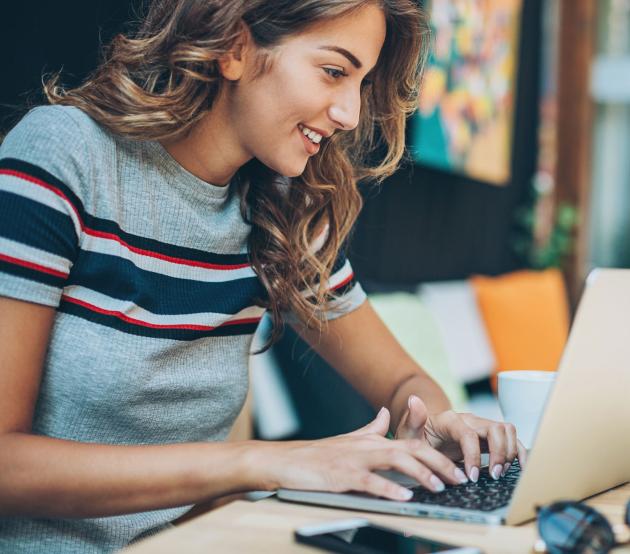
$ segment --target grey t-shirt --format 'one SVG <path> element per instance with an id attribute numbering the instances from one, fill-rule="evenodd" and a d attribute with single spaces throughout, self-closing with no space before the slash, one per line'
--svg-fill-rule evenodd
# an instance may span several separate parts
<path id="1" fill-rule="evenodd" d="M 251 339 L 264 310 L 253 303 L 265 291 L 249 263 L 247 240 L 251 228 L 242 218 L 235 188 L 212 186 L 183 169 L 157 142 L 133 142 L 114 136 L 77 108 L 48 106 L 33 109 L 7 136 L 0 148 L 0 295 L 55 307 L 57 311 L 32 427 L 35 434 L 82 442 L 118 445 L 224 440 L 241 408 L 247 392 Z M 163 528 L 189 508 L 185 507 L 120 516 L 83 519 L 0 518 L 0 552 L 65 553 L 110 552 Z M 335 318 L 358 307 L 366 298 L 347 261 L 341 256 L 328 285 L 339 293 L 338 309 L 327 316 Z"/>

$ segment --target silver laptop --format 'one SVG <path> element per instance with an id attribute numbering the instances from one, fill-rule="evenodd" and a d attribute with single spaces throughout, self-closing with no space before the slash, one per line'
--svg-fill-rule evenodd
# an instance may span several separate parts
<path id="1" fill-rule="evenodd" d="M 478 482 L 448 487 L 443 493 L 431 493 L 421 487 L 414 487 L 408 478 L 404 484 L 413 488 L 414 496 L 410 502 L 398 502 L 358 493 L 333 493 L 280 489 L 277 495 L 282 500 L 360 510 L 451 519 L 490 524 L 516 524 L 535 518 L 535 507 L 560 499 L 582 499 L 630 480 L 630 269 L 595 269 L 589 276 L 559 367 L 555 385 L 549 398 L 525 469 L 521 471 L 516 462 L 505 476 L 497 481 L 491 480 L 485 468 Z"/>

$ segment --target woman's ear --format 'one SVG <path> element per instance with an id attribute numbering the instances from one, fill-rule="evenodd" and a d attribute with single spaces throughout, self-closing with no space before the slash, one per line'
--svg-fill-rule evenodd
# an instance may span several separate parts
<path id="1" fill-rule="evenodd" d="M 245 69 L 245 65 L 249 56 L 251 48 L 251 38 L 248 29 L 243 25 L 239 36 L 236 40 L 231 50 L 224 56 L 220 58 L 218 62 L 221 74 L 226 79 L 232 81 L 237 81 L 242 77 Z"/>

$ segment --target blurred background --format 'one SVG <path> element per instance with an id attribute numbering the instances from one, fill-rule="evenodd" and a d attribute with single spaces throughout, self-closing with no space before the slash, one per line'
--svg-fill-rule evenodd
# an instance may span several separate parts
<path id="1" fill-rule="evenodd" d="M 348 249 L 354 269 L 376 308 L 407 350 L 442 384 L 456 407 L 498 417 L 493 395 L 495 372 L 506 369 L 556 369 L 586 274 L 595 266 L 630 267 L 630 0 L 427 0 L 424 4 L 432 19 L 432 47 L 418 112 L 409 120 L 408 158 L 399 171 L 379 187 L 364 186 L 365 206 Z M 6 133 L 31 106 L 44 103 L 40 92 L 42 75 L 63 69 L 63 82 L 69 86 L 78 84 L 99 62 L 99 48 L 117 33 L 131 29 L 142 11 L 141 0 L 102 0 L 53 2 L 6 2 L 0 22 L 0 133 Z M 346 431 L 366 422 L 374 411 L 338 376 L 289 330 L 270 354 L 252 357 L 253 400 L 244 420 L 244 431 L 265 438 L 319 437 Z"/>

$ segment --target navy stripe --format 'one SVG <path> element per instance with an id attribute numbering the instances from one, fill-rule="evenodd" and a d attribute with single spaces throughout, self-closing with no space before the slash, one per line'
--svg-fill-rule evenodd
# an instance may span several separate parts
<path id="1" fill-rule="evenodd" d="M 76 257 L 78 250 L 78 239 L 71 217 L 33 200 L 12 193 L 0 190 L 0 236 L 53 254 L 71 260 Z"/>
<path id="2" fill-rule="evenodd" d="M 82 218 L 85 212 L 82 202 L 76 194 L 65 184 L 59 179 L 50 173 L 36 165 L 20 160 L 12 158 L 2 158 L 0 161 L 0 169 L 6 169 L 20 172 L 40 180 L 57 189 L 68 199 Z"/>
<path id="3" fill-rule="evenodd" d="M 15 264 L 4 260 L 0 260 L 0 271 L 8 274 L 26 279 L 61 289 L 65 285 L 66 279 L 30 268 Z"/>
<path id="4" fill-rule="evenodd" d="M 68 285 L 79 285 L 120 300 L 130 301 L 151 312 L 163 315 L 208 312 L 227 314 L 235 314 L 253 304 L 255 298 L 263 298 L 265 294 L 264 288 L 257 277 L 230 280 L 226 282 L 214 282 L 210 283 L 168 276 L 138 268 L 129 260 L 111 255 L 86 251 L 82 251 L 71 270 Z"/>
<path id="5" fill-rule="evenodd" d="M 247 254 L 219 254 L 170 244 L 128 233 L 122 230 L 116 222 L 95 217 L 89 214 L 85 214 L 85 226 L 96 231 L 115 235 L 128 245 L 135 248 L 175 258 L 183 259 L 188 261 L 219 265 L 240 265 L 249 263 L 249 258 Z"/>
<path id="6" fill-rule="evenodd" d="M 337 257 L 334 263 L 331 271 L 331 275 L 332 275 L 337 272 L 343 267 L 347 260 L 345 253 L 343 249 L 340 249 L 337 255 Z"/>
<path id="7" fill-rule="evenodd" d="M 100 232 L 112 234 L 131 246 L 140 249 L 171 257 L 180 258 L 195 262 L 222 265 L 236 265 L 249 263 L 249 258 L 247 254 L 219 254 L 201 250 L 174 245 L 136 235 L 123 231 L 115 221 L 96 217 L 86 211 L 81 201 L 71 189 L 55 176 L 38 166 L 19 160 L 11 158 L 0 159 L 0 169 L 9 169 L 25 173 L 59 189 L 68 199 L 76 209 L 84 225 L 90 229 Z"/>
<path id="8" fill-rule="evenodd" d="M 356 280 L 353 278 L 347 283 L 341 287 L 333 291 L 334 295 L 338 297 L 347 294 L 356 284 Z"/>
<path id="9" fill-rule="evenodd" d="M 129 323 L 115 316 L 99 313 L 82 306 L 62 300 L 58 310 L 107 327 L 116 329 L 122 332 L 133 335 L 153 338 L 189 341 L 207 337 L 246 335 L 254 334 L 259 322 L 228 325 L 221 326 L 215 329 L 202 331 L 181 329 L 158 329 L 135 324 Z"/>

